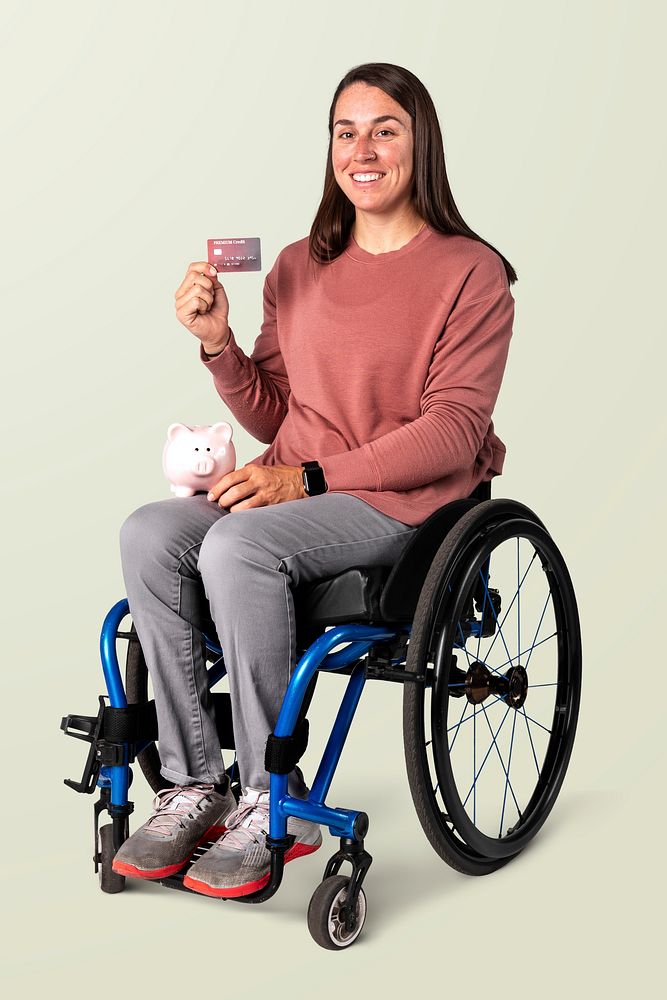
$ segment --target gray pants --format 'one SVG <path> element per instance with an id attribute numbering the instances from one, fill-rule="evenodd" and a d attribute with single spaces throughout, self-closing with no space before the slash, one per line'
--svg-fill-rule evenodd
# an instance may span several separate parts
<path id="1" fill-rule="evenodd" d="M 291 587 L 340 572 L 352 566 L 393 565 L 417 529 L 377 511 L 366 502 L 349 494 L 329 493 L 231 513 L 201 493 L 189 498 L 170 498 L 143 505 L 127 517 L 120 530 L 122 570 L 130 609 L 151 678 L 157 711 L 162 775 L 178 784 L 223 782 L 225 771 L 207 684 L 202 630 L 212 621 L 221 644 L 228 676 L 240 781 L 243 787 L 269 788 L 269 775 L 263 767 L 267 735 L 273 730 L 296 659 L 295 613 Z M 298 767 L 288 777 L 289 792 L 300 798 L 309 790 Z"/>

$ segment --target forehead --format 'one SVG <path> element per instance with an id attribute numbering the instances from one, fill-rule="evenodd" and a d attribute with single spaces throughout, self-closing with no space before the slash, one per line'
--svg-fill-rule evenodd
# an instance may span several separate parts
<path id="1" fill-rule="evenodd" d="M 352 123 L 358 125 L 371 124 L 376 117 L 392 115 L 408 129 L 410 125 L 410 116 L 396 101 L 380 88 L 369 86 L 363 83 L 355 83 L 346 88 L 338 97 L 334 111 L 334 126 L 339 119 L 344 119 L 346 124 Z"/>

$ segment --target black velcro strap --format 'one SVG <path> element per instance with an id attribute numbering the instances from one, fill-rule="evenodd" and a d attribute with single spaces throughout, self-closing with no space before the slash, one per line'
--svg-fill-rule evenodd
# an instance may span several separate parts
<path id="1" fill-rule="evenodd" d="M 128 742 L 133 743 L 158 739 L 157 719 L 154 700 L 148 702 L 136 705 L 130 705 L 123 709 L 106 706 L 104 712 L 102 727 L 100 737 L 111 742 Z"/>
<path id="2" fill-rule="evenodd" d="M 277 737 L 272 733 L 268 736 L 265 754 L 265 770 L 271 773 L 286 774 L 291 772 L 307 748 L 309 727 L 308 719 L 302 719 L 296 728 L 294 735 L 287 737 Z"/>
<path id="3" fill-rule="evenodd" d="M 152 700 L 146 703 L 130 705 L 123 709 L 105 706 L 101 731 L 98 737 L 110 742 L 135 743 L 159 739 L 155 702 Z M 230 694 L 225 692 L 212 695 L 218 733 L 221 747 L 228 749 L 235 749 Z"/>

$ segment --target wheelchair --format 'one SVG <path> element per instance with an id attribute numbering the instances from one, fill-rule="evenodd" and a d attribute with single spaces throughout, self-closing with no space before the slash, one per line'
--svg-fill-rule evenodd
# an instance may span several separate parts
<path id="1" fill-rule="evenodd" d="M 288 815 L 316 822 L 341 841 L 309 903 L 307 921 L 312 938 L 324 948 L 341 951 L 357 941 L 366 920 L 367 901 L 363 883 L 372 861 L 365 844 L 370 821 L 364 811 L 327 805 L 325 801 L 366 680 L 386 681 L 403 687 L 403 741 L 408 783 L 421 826 L 433 849 L 451 868 L 468 875 L 490 874 L 518 856 L 541 828 L 557 799 L 571 756 L 579 709 L 582 663 L 580 624 L 574 590 L 564 559 L 541 519 L 522 502 L 491 498 L 490 482 L 481 483 L 469 497 L 445 504 L 421 525 L 394 566 L 352 567 L 337 575 L 293 588 L 299 654 L 273 731 L 266 742 L 265 765 L 270 777 L 270 818 L 266 844 L 272 860 L 267 885 L 232 902 L 259 903 L 271 898 L 282 882 L 285 854 L 295 839 L 286 833 Z M 154 701 L 149 698 L 148 673 L 136 630 L 119 628 L 129 612 L 128 600 L 120 600 L 105 616 L 99 646 L 108 695 L 100 695 L 97 716 L 69 715 L 62 719 L 61 730 L 90 744 L 81 781 L 65 780 L 76 792 L 100 794 L 94 805 L 94 867 L 104 893 L 123 890 L 126 878 L 111 870 L 114 854 L 129 834 L 131 765 L 136 761 L 154 792 L 172 784 L 160 774 L 159 737 Z M 287 777 L 308 747 L 308 708 L 321 671 L 347 675 L 347 683 L 307 800 L 288 795 Z M 229 693 L 212 690 L 226 675 L 224 657 L 206 604 L 201 632 L 221 748 L 235 750 Z M 167 887 L 189 892 L 182 882 L 188 868 L 211 844 L 203 843 L 180 873 L 157 880 Z M 119 639 L 127 642 L 124 686 L 116 652 Z M 240 793 L 236 759 L 228 772 L 236 799 Z M 104 811 L 111 822 L 99 825 Z"/>

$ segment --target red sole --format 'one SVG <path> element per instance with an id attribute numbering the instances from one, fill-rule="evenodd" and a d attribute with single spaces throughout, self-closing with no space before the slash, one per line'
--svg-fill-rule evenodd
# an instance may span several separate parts
<path id="1" fill-rule="evenodd" d="M 219 898 L 232 898 L 247 895 L 264 887 L 269 882 L 270 872 L 260 879 L 243 885 L 226 888 L 217 888 L 195 879 L 186 874 L 183 880 L 183 885 L 188 888 L 203 895 Z M 315 845 L 308 845 L 298 843 L 288 850 L 284 860 L 285 864 L 294 859 L 311 854 L 322 846 L 322 843 Z"/>
<path id="2" fill-rule="evenodd" d="M 209 840 L 216 840 L 226 831 L 227 827 L 214 825 L 202 836 L 191 853 L 178 863 L 157 869 L 140 869 L 128 863 L 114 859 L 112 863 L 112 868 L 115 873 L 129 877 L 147 879 L 163 878 L 176 873 L 189 861 L 197 847 Z"/>

